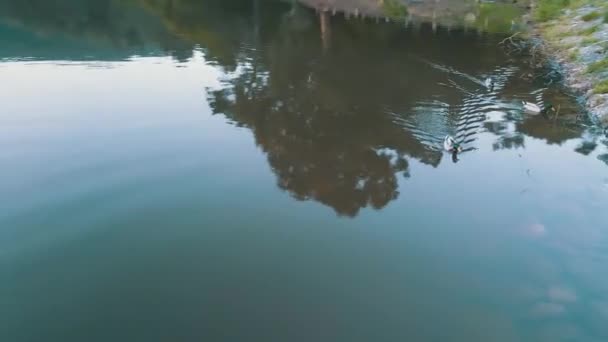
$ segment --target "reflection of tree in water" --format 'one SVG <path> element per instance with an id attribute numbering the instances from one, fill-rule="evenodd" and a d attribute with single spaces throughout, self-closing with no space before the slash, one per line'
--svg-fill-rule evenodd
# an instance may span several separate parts
<path id="1" fill-rule="evenodd" d="M 313 11 L 295 9 L 288 3 L 259 0 L 131 0 L 124 3 L 141 5 L 146 10 L 138 15 L 130 14 L 129 18 L 140 18 L 125 26 L 117 2 L 106 0 L 113 5 L 97 8 L 88 0 L 82 2 L 79 13 L 96 12 L 85 16 L 97 34 L 113 37 L 116 31 L 130 44 L 156 44 L 179 60 L 189 59 L 196 45 L 204 50 L 206 59 L 229 73 L 224 89 L 209 92 L 209 99 L 214 113 L 223 114 L 233 123 L 251 130 L 259 147 L 267 154 L 268 161 L 278 179 L 278 185 L 298 199 L 312 199 L 333 207 L 339 214 L 353 216 L 363 207 L 382 208 L 398 196 L 398 178 L 409 175 L 408 157 L 436 167 L 443 154 L 412 133 L 412 127 L 405 124 L 416 104 L 429 99 L 430 94 L 442 94 L 444 103 L 461 103 L 462 93 L 447 94 L 438 84 L 445 81 L 447 75 L 429 66 L 429 61 L 472 75 L 495 67 L 502 54 L 483 38 L 462 32 L 407 31 L 398 25 L 385 24 L 373 25 L 363 20 L 347 20 L 322 14 L 319 19 Z M 499 136 L 494 149 L 523 147 L 523 134 L 560 140 L 573 133 L 559 131 L 553 136 L 544 131 L 546 123 L 536 118 L 517 123 L 510 122 L 509 130 L 499 126 L 485 128 Z M 444 116 L 437 113 L 417 113 L 428 128 L 445 127 Z M 74 21 L 78 16 L 36 19 L 38 15 L 16 12 L 28 19 L 23 22 L 38 21 L 37 27 L 45 27 L 47 20 Z M 144 13 L 154 13 L 163 30 L 155 27 Z M 470 63 L 471 51 L 476 51 L 476 63 Z M 426 137 L 438 134 L 434 131 L 428 131 Z M 67 27 L 77 27 L 72 21 Z M 1 4 L 14 1 L 0 0 Z M 61 0 L 66 3 L 76 0 Z"/>
<path id="2" fill-rule="evenodd" d="M 498 137 L 496 141 L 492 144 L 493 151 L 504 149 L 510 149 L 525 148 L 525 140 L 523 134 L 515 130 L 513 122 L 500 121 L 502 122 L 488 122 L 484 123 L 485 130 L 494 134 Z"/>
<path id="3" fill-rule="evenodd" d="M 239 57 L 239 49 L 244 42 L 251 42 L 254 38 L 259 26 L 276 23 L 280 13 L 285 11 L 288 6 L 275 3 L 275 0 L 271 6 L 264 6 L 263 12 L 260 8 L 266 0 L 135 0 L 145 8 L 160 16 L 167 28 L 183 41 L 189 42 L 191 47 L 196 44 L 200 44 L 205 51 L 208 59 L 230 69 L 234 68 Z"/>
<path id="4" fill-rule="evenodd" d="M 583 132 L 583 127 L 578 124 L 573 124 L 563 120 L 559 121 L 555 120 L 551 117 L 546 117 L 542 115 L 538 115 L 536 116 L 530 117 L 518 124 L 517 130 L 525 135 L 545 140 L 551 144 L 561 144 L 566 141 L 572 139 L 579 138 Z"/>
<path id="5" fill-rule="evenodd" d="M 364 207 L 382 208 L 398 196 L 398 174 L 409 176 L 408 157 L 437 167 L 442 153 L 428 147 L 412 135 L 410 130 L 388 113 L 409 113 L 413 105 L 438 91 L 437 84 L 446 77 L 421 61 L 426 56 L 434 56 L 437 62 L 468 72 L 467 68 L 496 64 L 496 50 L 478 47 L 480 64 L 471 65 L 469 53 L 462 52 L 463 37 L 471 49 L 486 43 L 453 33 L 449 36 L 435 36 L 431 41 L 422 31 L 409 37 L 408 44 L 398 43 L 408 34 L 391 25 L 372 26 L 361 21 L 346 21 L 341 18 L 332 19 L 331 27 L 326 16 L 318 20 L 308 20 L 321 25 L 301 25 L 306 19 L 299 18 L 298 25 L 291 20 L 283 20 L 260 30 L 257 36 L 244 39 L 252 47 L 238 50 L 237 67 L 222 90 L 211 92 L 209 98 L 214 113 L 224 114 L 232 123 L 252 129 L 257 145 L 267 154 L 269 163 L 278 178 L 278 185 L 298 199 L 313 199 L 332 207 L 340 214 L 354 216 Z M 496 126 L 495 132 L 499 137 L 494 149 L 524 147 L 524 137 L 515 123 L 510 122 L 508 131 Z M 443 121 L 443 116 L 427 113 L 425 120 Z M 429 123 L 428 127 L 443 127 L 443 123 Z M 408 53 L 416 50 L 416 59 Z M 461 94 L 451 100 L 461 101 Z"/>
<path id="6" fill-rule="evenodd" d="M 35 27 L 49 31 L 60 31 L 63 33 L 80 34 L 111 31 L 113 27 L 111 21 L 118 22 L 117 13 L 112 13 L 111 0 L 84 0 L 80 1 L 68 0 L 57 0 L 53 1 L 37 0 L 22 1 L 12 0 L 0 0 L 0 12 L 5 19 L 14 21 L 31 28 Z"/>
<path id="7" fill-rule="evenodd" d="M 594 141 L 582 141 L 575 149 L 575 151 L 586 156 L 591 154 L 598 146 L 598 144 Z"/>
<path id="8" fill-rule="evenodd" d="M 224 89 L 210 93 L 210 102 L 214 112 L 223 114 L 236 124 L 251 129 L 258 145 L 268 156 L 268 160 L 278 179 L 278 185 L 298 199 L 313 199 L 334 208 L 339 214 L 353 216 L 363 207 L 382 208 L 398 196 L 398 175 L 409 177 L 409 166 L 406 155 L 436 166 L 441 155 L 438 151 L 429 150 L 414 138 L 388 114 L 385 108 L 408 108 L 412 99 L 400 94 L 404 89 L 393 84 L 398 78 L 388 77 L 399 68 L 388 58 L 386 63 L 380 63 L 380 51 L 365 47 L 371 43 L 365 40 L 360 42 L 348 36 L 353 28 L 343 27 L 348 30 L 342 33 L 338 27 L 333 33 L 337 44 L 344 44 L 342 48 L 336 45 L 324 53 L 320 37 L 320 27 L 287 33 L 290 28 L 264 42 L 265 49 L 251 49 L 246 59 Z M 369 87 L 373 84 L 381 84 L 384 79 L 383 87 Z"/>
<path id="9" fill-rule="evenodd" d="M 322 88 L 319 83 L 324 81 L 302 73 L 301 77 L 297 77 L 299 67 L 294 68 L 291 76 L 280 74 L 275 76 L 257 71 L 261 76 L 255 76 L 256 68 L 252 68 L 231 81 L 228 88 L 211 93 L 210 100 L 214 112 L 223 114 L 237 124 L 251 129 L 258 145 L 268 156 L 269 163 L 277 176 L 279 187 L 290 192 L 294 197 L 302 200 L 313 199 L 333 207 L 339 214 L 353 216 L 363 207 L 370 206 L 380 209 L 397 197 L 397 173 L 408 175 L 408 163 L 405 157 L 406 134 L 388 120 L 384 120 L 372 111 L 359 110 L 357 106 L 340 100 L 340 94 L 336 93 L 332 101 L 320 101 Z M 285 64 L 291 69 L 293 65 Z"/>
<path id="10" fill-rule="evenodd" d="M 512 149 L 523 148 L 525 147 L 524 140 L 524 135 L 517 133 L 511 135 L 507 135 L 500 137 L 497 141 L 492 144 L 493 150 L 508 149 Z"/>
<path id="11" fill-rule="evenodd" d="M 301 200 L 314 199 L 332 207 L 340 214 L 354 216 L 360 209 L 369 205 L 377 209 L 382 208 L 398 196 L 396 172 L 401 171 L 407 172 L 408 165 L 406 159 L 402 157 L 393 162 L 391 156 L 377 153 L 374 149 L 360 146 L 329 146 L 319 143 L 307 144 L 303 143 L 298 152 L 291 150 L 283 150 L 283 146 L 270 146 L 267 150 L 269 163 L 277 175 L 278 179 L 278 185 L 283 189 L 291 192 L 293 196 Z"/>
<path id="12" fill-rule="evenodd" d="M 329 107 L 309 101 L 302 101 L 277 98 L 268 93 L 258 94 L 256 99 L 249 98 L 246 89 L 236 86 L 233 94 L 223 90 L 213 93 L 211 101 L 214 111 L 223 113 L 236 122 L 252 130 L 258 145 L 268 156 L 268 161 L 278 178 L 278 184 L 281 188 L 290 192 L 298 199 L 315 199 L 334 208 L 338 213 L 346 215 L 355 215 L 360 208 L 370 205 L 376 208 L 381 208 L 398 195 L 396 173 L 408 174 L 408 164 L 403 153 L 384 153 L 381 149 L 389 140 L 382 136 L 382 128 L 370 123 L 348 123 L 349 119 L 358 120 L 356 115 L 337 114 Z M 233 96 L 233 102 L 226 99 Z"/>
<path id="13" fill-rule="evenodd" d="M 192 55 L 192 45 L 178 39 L 165 28 L 159 18 L 148 14 L 133 0 L 57 0 L 53 1 L 41 0 L 0 0 L 0 29 L 7 25 L 29 32 L 45 40 L 40 47 L 38 41 L 27 35 L 18 47 L 31 57 L 57 56 L 58 51 L 52 51 L 57 46 L 50 43 L 72 42 L 66 56 L 76 60 L 97 58 L 101 56 L 92 56 L 87 48 L 98 48 L 97 52 L 104 58 L 125 59 L 134 54 L 159 54 L 165 51 L 176 52 L 175 56 Z M 6 54 L 12 51 L 1 51 Z"/>

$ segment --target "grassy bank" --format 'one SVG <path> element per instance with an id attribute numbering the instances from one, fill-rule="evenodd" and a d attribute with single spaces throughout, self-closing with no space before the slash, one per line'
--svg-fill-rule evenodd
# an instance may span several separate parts
<path id="1" fill-rule="evenodd" d="M 537 29 L 559 61 L 564 65 L 566 79 L 568 84 L 584 96 L 589 111 L 608 125 L 608 1 L 604 0 L 537 0 L 532 14 L 537 24 Z"/>
<path id="2" fill-rule="evenodd" d="M 583 21 L 589 21 L 602 18 L 604 22 L 608 22 L 608 3 L 603 0 L 538 0 L 536 3 L 536 7 L 534 14 L 535 19 L 540 22 L 544 22 L 558 18 L 563 14 L 565 10 L 572 9 L 577 9 L 586 6 L 593 6 L 598 9 L 583 16 Z"/>

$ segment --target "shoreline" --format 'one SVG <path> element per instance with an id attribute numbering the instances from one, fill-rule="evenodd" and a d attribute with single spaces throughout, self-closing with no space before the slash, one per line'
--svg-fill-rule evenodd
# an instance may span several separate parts
<path id="1" fill-rule="evenodd" d="M 608 5 L 600 3 L 596 4 L 591 0 L 586 0 L 578 6 L 561 11 L 555 18 L 542 22 L 533 21 L 533 34 L 539 37 L 544 43 L 548 56 L 562 67 L 563 83 L 577 95 L 581 97 L 581 102 L 591 118 L 603 127 L 608 127 L 608 18 L 605 19 L 605 13 L 608 13 Z M 540 9 L 536 5 L 533 14 Z"/>
<path id="2" fill-rule="evenodd" d="M 561 75 L 563 85 L 575 96 L 590 119 L 603 128 L 608 130 L 608 0 L 516 0 L 517 5 L 511 5 L 512 10 L 518 6 L 523 9 L 525 13 L 520 13 L 519 20 L 512 18 L 507 21 L 512 31 L 516 21 L 522 23 L 511 38 L 518 34 L 523 34 L 518 38 L 531 39 L 541 55 L 552 64 Z M 432 21 L 435 26 L 435 12 L 439 3 L 432 4 L 422 1 L 415 3 L 403 0 L 298 0 L 304 5 L 319 11 L 340 12 L 354 16 L 388 17 L 382 7 L 389 3 L 398 4 L 406 8 L 407 22 L 413 17 L 417 17 Z M 488 26 L 501 19 L 502 12 L 507 11 L 510 1 L 500 1 L 490 4 L 482 3 L 475 8 L 461 9 L 460 17 L 464 18 L 461 25 L 476 27 L 482 31 L 489 31 Z M 504 25 L 498 25 L 502 32 L 506 32 Z M 442 17 L 441 21 L 445 21 L 446 17 Z"/>

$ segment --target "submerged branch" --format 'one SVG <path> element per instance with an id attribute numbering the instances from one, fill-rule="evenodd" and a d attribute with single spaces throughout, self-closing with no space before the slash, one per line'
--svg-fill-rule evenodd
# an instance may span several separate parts
<path id="1" fill-rule="evenodd" d="M 509 37 L 505 38 L 505 39 L 498 43 L 498 45 L 502 45 L 508 41 L 513 45 L 518 45 L 514 43 L 513 38 L 517 36 L 517 35 L 521 33 L 521 32 L 517 31 L 519 32 L 517 32 Z"/>

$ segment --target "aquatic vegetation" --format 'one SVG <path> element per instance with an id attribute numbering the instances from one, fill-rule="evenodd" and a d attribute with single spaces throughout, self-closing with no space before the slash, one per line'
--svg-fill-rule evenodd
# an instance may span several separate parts
<path id="1" fill-rule="evenodd" d="M 591 21 L 596 19 L 600 17 L 601 16 L 599 12 L 595 11 L 590 13 L 589 13 L 581 17 L 583 18 L 580 18 L 584 21 Z"/>
<path id="2" fill-rule="evenodd" d="M 593 89 L 596 94 L 604 94 L 608 93 L 608 80 L 605 80 L 595 85 L 594 89 Z"/>
<path id="3" fill-rule="evenodd" d="M 385 15 L 390 18 L 397 19 L 404 18 L 408 15 L 408 11 L 406 6 L 396 0 L 385 0 L 383 4 L 383 10 Z"/>
<path id="4" fill-rule="evenodd" d="M 535 14 L 535 18 L 539 21 L 546 21 L 557 18 L 563 9 L 570 5 L 570 0 L 540 0 L 537 4 L 537 8 Z"/>

